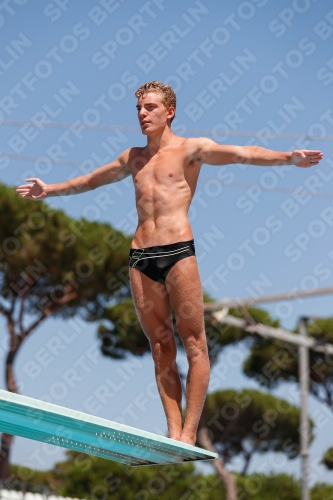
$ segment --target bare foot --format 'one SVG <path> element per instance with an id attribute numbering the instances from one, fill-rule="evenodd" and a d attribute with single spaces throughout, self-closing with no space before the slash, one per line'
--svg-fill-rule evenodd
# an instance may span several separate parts
<path id="1" fill-rule="evenodd" d="M 169 434 L 169 438 L 175 440 L 180 441 L 180 435 L 178 434 Z"/>
<path id="2" fill-rule="evenodd" d="M 179 441 L 183 442 L 190 445 L 195 446 L 196 440 L 196 435 L 188 435 L 182 434 L 179 439 Z"/>

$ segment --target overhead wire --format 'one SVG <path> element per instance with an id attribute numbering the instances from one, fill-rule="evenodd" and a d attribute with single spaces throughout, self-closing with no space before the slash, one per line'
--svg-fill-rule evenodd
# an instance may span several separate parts
<path id="1" fill-rule="evenodd" d="M 304 140 L 315 141 L 333 141 L 333 135 L 322 134 L 320 135 L 295 133 L 269 132 L 263 128 L 261 132 L 232 130 L 224 131 L 220 129 L 186 128 L 184 134 L 197 135 L 204 135 L 212 137 L 250 137 L 270 139 Z M 87 130 L 110 131 L 120 131 L 140 133 L 142 129 L 138 126 L 103 124 L 96 124 L 88 125 L 78 121 L 73 123 L 51 122 L 20 120 L 2 120 L 0 126 L 7 127 L 22 127 L 27 126 L 41 129 L 45 128 L 54 129 L 70 129 Z"/>
<path id="2" fill-rule="evenodd" d="M 218 184 L 224 187 L 231 187 L 243 189 L 260 188 L 261 191 L 272 192 L 283 194 L 293 195 L 298 188 L 288 188 L 275 186 L 273 187 L 262 186 L 261 184 L 257 183 L 233 182 L 234 181 L 224 183 L 220 180 L 215 178 L 209 179 L 201 178 L 198 183 L 214 184 Z M 76 168 L 83 168 L 85 164 L 85 161 L 81 162 L 66 160 L 52 160 L 46 156 L 38 156 L 18 154 L 7 152 L 0 152 L 0 157 L 6 157 L 14 160 L 38 163 L 54 164 L 62 166 L 68 166 Z M 302 195 L 309 195 L 315 198 L 333 199 L 333 193 L 314 192 L 302 189 Z M 95 164 L 96 168 L 101 165 Z"/>

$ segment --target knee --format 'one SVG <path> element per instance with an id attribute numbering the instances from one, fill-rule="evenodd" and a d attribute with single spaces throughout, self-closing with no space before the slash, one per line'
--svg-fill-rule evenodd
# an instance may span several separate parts
<path id="1" fill-rule="evenodd" d="M 152 354 L 154 361 L 158 361 L 162 358 L 168 360 L 169 363 L 176 360 L 177 351 L 176 344 L 174 338 L 167 341 L 156 340 L 150 341 Z"/>
<path id="2" fill-rule="evenodd" d="M 203 358 L 208 360 L 208 350 L 205 335 L 202 335 L 198 338 L 193 336 L 189 336 L 184 343 L 184 347 L 187 357 L 189 364 L 193 363 L 200 360 L 202 362 Z"/>
<path id="3" fill-rule="evenodd" d="M 161 321 L 162 322 L 157 322 L 157 326 L 154 327 L 150 326 L 148 331 L 144 330 L 151 344 L 158 343 L 162 344 L 167 346 L 170 343 L 174 342 L 174 333 L 171 325 L 169 325 Z"/>

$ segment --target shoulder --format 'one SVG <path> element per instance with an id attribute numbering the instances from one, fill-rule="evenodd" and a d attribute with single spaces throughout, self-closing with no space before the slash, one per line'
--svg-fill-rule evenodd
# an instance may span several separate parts
<path id="1" fill-rule="evenodd" d="M 244 153 L 243 152 L 244 148 L 240 146 L 228 145 L 221 145 L 210 139 L 202 137 L 196 139 L 188 139 L 188 153 L 191 158 L 193 158 L 192 162 L 205 163 L 211 165 L 222 165 L 239 163 L 240 159 L 244 157 Z"/>
<path id="2" fill-rule="evenodd" d="M 121 163 L 128 168 L 130 164 L 136 157 L 140 156 L 144 148 L 142 147 L 132 147 L 125 150 L 120 154 L 118 158 Z"/>
<path id="3" fill-rule="evenodd" d="M 189 138 L 184 141 L 183 145 L 189 158 L 193 161 L 203 162 L 204 158 L 203 159 L 204 154 L 217 144 L 212 140 L 208 138 L 204 137 L 199 137 L 197 138 Z"/>
<path id="4" fill-rule="evenodd" d="M 204 137 L 200 137 L 196 138 L 189 138 L 184 141 L 184 146 L 188 148 L 189 150 L 193 150 L 200 151 L 211 147 L 217 144 L 216 143 L 216 142 L 211 139 Z"/>

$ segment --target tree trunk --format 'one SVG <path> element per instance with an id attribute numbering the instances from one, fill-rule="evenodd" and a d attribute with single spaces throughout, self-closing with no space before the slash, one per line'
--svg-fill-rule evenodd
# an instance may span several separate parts
<path id="1" fill-rule="evenodd" d="M 0 481 L 3 481 L 9 478 L 10 474 L 10 468 L 9 463 L 10 453 L 14 437 L 11 435 L 3 433 L 1 438 L 0 461 Z M 11 392 L 18 393 L 17 386 L 13 369 L 13 365 L 14 359 L 18 351 L 19 347 L 21 343 L 16 340 L 14 349 L 12 348 L 9 352 L 6 359 L 5 372 L 7 390 Z"/>
<path id="2" fill-rule="evenodd" d="M 225 469 L 224 464 L 221 458 L 216 459 L 218 460 L 213 460 L 211 463 L 214 467 L 217 473 L 224 485 L 226 493 L 226 500 L 237 500 L 237 488 L 236 483 L 235 476 L 229 472 Z M 198 433 L 198 441 L 203 447 L 209 451 L 216 452 L 213 444 L 209 436 L 209 432 L 207 428 L 201 423 Z"/>
<path id="3" fill-rule="evenodd" d="M 236 483 L 235 476 L 227 471 L 221 458 L 217 458 L 219 459 L 211 461 L 211 463 L 215 469 L 219 477 L 224 485 L 226 493 L 226 500 L 237 500 L 237 488 Z M 216 453 L 215 448 L 209 436 L 209 432 L 205 424 L 203 415 L 200 417 L 199 426 L 197 434 L 197 439 L 199 443 L 204 448 L 209 451 Z M 184 393 L 186 393 L 186 388 L 185 390 L 184 383 L 185 377 L 183 373 L 179 370 L 182 385 Z"/>
<path id="4" fill-rule="evenodd" d="M 250 452 L 246 453 L 244 457 L 245 459 L 244 465 L 243 469 L 242 474 L 244 477 L 247 473 L 247 472 L 254 449 Z"/>
<path id="5" fill-rule="evenodd" d="M 0 481 L 4 481 L 8 479 L 10 476 L 10 468 L 9 464 L 10 452 L 13 440 L 13 436 L 2 432 L 1 441 L 0 464 Z"/>

